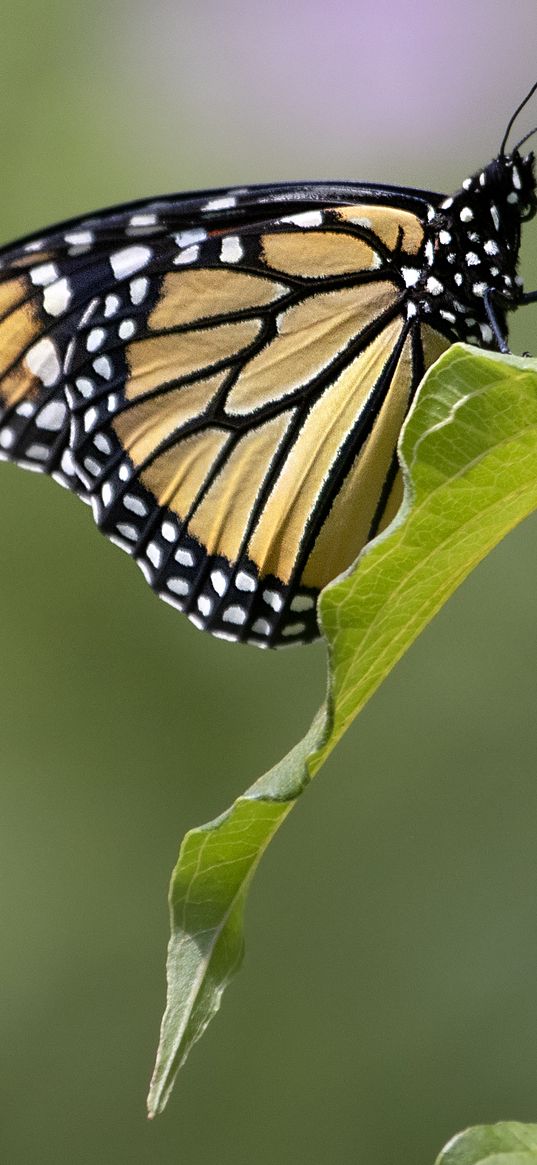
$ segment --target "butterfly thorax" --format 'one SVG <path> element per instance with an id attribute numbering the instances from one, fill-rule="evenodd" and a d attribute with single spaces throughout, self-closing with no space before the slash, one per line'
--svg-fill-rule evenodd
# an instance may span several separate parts
<path id="1" fill-rule="evenodd" d="M 517 271 L 521 224 L 535 215 L 537 208 L 533 153 L 523 158 L 516 151 L 511 155 L 501 155 L 463 182 L 459 191 L 443 200 L 431 216 L 427 229 L 424 251 L 425 264 L 413 288 L 412 297 L 420 313 L 454 339 L 460 339 L 493 348 L 497 346 L 485 306 L 485 295 L 493 297 L 495 315 L 505 336 L 507 332 L 506 313 L 517 306 L 523 293 L 523 282 Z"/>

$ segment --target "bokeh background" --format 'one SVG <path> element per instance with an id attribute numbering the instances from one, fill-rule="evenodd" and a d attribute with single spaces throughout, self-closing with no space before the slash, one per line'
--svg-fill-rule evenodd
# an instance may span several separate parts
<path id="1" fill-rule="evenodd" d="M 470 578 L 387 681 L 296 809 L 261 865 L 248 908 L 246 962 L 217 1019 L 191 1057 L 165 1116 L 149 1126 L 143 1108 L 163 1003 L 167 880 L 185 830 L 216 815 L 303 733 L 324 689 L 323 647 L 269 654 L 212 641 L 151 595 L 138 570 L 95 530 L 89 511 L 51 481 L 1 464 L 0 547 L 0 1160 L 8 1165 L 162 1165 L 340 1163 L 430 1165 L 444 1141 L 467 1124 L 506 1118 L 537 1120 L 537 795 L 536 770 L 537 521 L 527 521 Z M 19 1 L 0 13 L 0 229 L 3 240 L 98 206 L 172 190 L 289 178 L 358 178 L 450 189 L 497 150 L 508 115 L 536 77 L 537 17 L 535 2 L 392 0 L 197 0 Z M 537 351 L 537 308 L 520 313 L 513 331 L 513 349 Z M 537 227 L 525 231 L 524 275 L 537 286 Z M 537 121 L 535 101 L 520 130 Z"/>

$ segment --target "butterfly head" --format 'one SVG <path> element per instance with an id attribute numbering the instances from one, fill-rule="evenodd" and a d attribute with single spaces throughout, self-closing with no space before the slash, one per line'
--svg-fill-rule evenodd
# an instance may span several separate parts
<path id="1" fill-rule="evenodd" d="M 511 190 L 507 194 L 507 201 L 518 215 L 518 222 L 526 221 L 532 218 L 537 211 L 536 182 L 534 168 L 534 155 L 532 151 L 523 157 L 520 152 L 522 146 L 537 133 L 537 126 L 525 133 L 511 149 L 510 152 L 506 152 L 507 143 L 512 129 L 521 113 L 537 91 L 537 81 L 519 104 L 510 118 L 500 146 L 499 154 L 487 168 L 485 172 L 491 171 L 491 179 L 495 178 L 504 191 L 511 185 Z"/>
<path id="2" fill-rule="evenodd" d="M 477 308 L 486 291 L 494 292 L 508 310 L 517 305 L 522 295 L 522 281 L 517 272 L 522 222 L 532 218 L 537 210 L 536 184 L 533 153 L 523 156 L 515 149 L 509 154 L 501 153 L 486 166 L 464 181 L 458 191 L 441 202 L 431 223 L 432 236 L 428 258 L 439 281 L 456 296 Z"/>
<path id="3" fill-rule="evenodd" d="M 537 81 L 511 116 L 496 157 L 478 172 L 464 180 L 460 189 L 432 211 L 430 233 L 425 246 L 426 261 L 433 270 L 428 280 L 437 296 L 440 288 L 462 303 L 468 319 L 477 319 L 483 343 L 495 344 L 484 305 L 484 299 L 494 294 L 497 323 L 506 336 L 504 312 L 517 306 L 523 299 L 523 281 L 517 273 L 522 223 L 534 217 L 537 211 L 536 182 L 533 153 L 521 154 L 521 148 L 537 131 L 537 127 L 528 132 L 509 150 L 507 145 L 512 129 L 519 115 L 537 90 Z"/>
<path id="4" fill-rule="evenodd" d="M 458 218 L 469 234 L 473 230 L 485 233 L 490 228 L 501 245 L 511 250 L 518 250 L 521 223 L 532 218 L 537 210 L 536 183 L 533 152 L 523 156 L 515 149 L 512 153 L 498 155 L 481 170 L 464 181 L 461 189 L 453 198 L 453 217 Z"/>
<path id="5" fill-rule="evenodd" d="M 535 173 L 535 157 L 532 151 L 523 157 L 516 147 L 511 154 L 501 154 L 490 162 L 476 178 L 490 200 L 496 202 L 508 232 L 514 222 L 519 224 L 532 218 L 537 211 L 536 178 Z"/>

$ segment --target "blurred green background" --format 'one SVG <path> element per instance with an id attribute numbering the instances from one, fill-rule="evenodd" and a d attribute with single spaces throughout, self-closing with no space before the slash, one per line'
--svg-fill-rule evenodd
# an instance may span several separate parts
<path id="1" fill-rule="evenodd" d="M 443 1142 L 466 1124 L 502 1119 L 537 1120 L 537 893 L 535 745 L 537 520 L 513 533 L 463 586 L 382 688 L 296 809 L 261 866 L 247 911 L 247 959 L 216 1020 L 189 1062 L 165 1116 L 149 1126 L 143 1108 L 163 1003 L 167 881 L 185 830 L 216 815 L 303 733 L 324 691 L 323 647 L 268 654 L 211 640 L 151 595 L 138 570 L 95 530 L 90 512 L 52 482 L 2 464 L 0 522 L 0 836 L 0 1161 L 9 1165 L 120 1165 L 340 1163 L 431 1165 Z M 247 181 L 308 177 L 360 178 L 450 189 L 497 150 L 508 115 L 535 78 L 537 11 L 533 0 L 512 0 L 509 5 L 341 0 L 288 2 L 114 0 L 110 3 L 22 0 L 1 12 L 1 234 L 6 239 L 87 209 L 160 192 Z M 520 313 L 512 333 L 513 350 L 537 350 L 537 308 Z M 537 227 L 525 230 L 524 270 L 529 286 L 537 286 Z"/>

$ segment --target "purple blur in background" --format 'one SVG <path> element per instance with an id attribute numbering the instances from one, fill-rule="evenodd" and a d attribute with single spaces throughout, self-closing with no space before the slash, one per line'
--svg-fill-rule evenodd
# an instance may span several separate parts
<path id="1" fill-rule="evenodd" d="M 453 181 L 457 180 L 459 166 L 483 162 L 496 150 L 509 113 L 534 80 L 537 55 L 537 12 L 534 0 L 515 0 L 508 5 L 482 0 L 453 0 L 445 6 L 426 0 L 377 0 L 376 4 L 349 0 L 275 0 L 267 4 L 206 0 L 188 5 L 159 0 L 154 5 L 132 4 L 139 17 L 129 23 L 118 67 L 151 77 L 150 102 L 163 120 L 153 130 L 173 140 L 179 126 L 187 127 L 205 174 L 211 166 L 234 177 L 260 177 L 338 176 L 420 183 L 427 180 L 427 167 L 448 171 L 454 154 Z"/>

